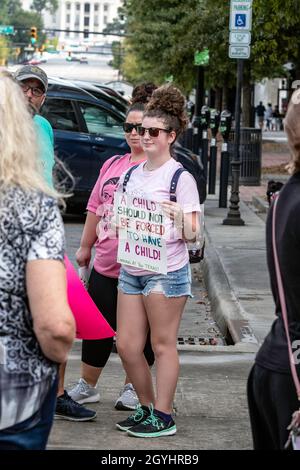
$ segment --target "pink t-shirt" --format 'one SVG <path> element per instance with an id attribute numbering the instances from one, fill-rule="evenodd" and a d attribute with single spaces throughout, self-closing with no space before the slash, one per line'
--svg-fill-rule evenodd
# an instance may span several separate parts
<path id="1" fill-rule="evenodd" d="M 120 177 L 128 168 L 141 162 L 130 162 L 131 155 L 127 154 L 117 159 L 115 156 L 106 161 L 101 168 L 99 176 L 88 201 L 87 210 L 101 217 L 98 229 L 98 238 L 95 244 L 95 250 L 94 269 L 101 274 L 109 277 L 116 278 L 119 276 L 120 265 L 117 261 L 118 240 L 115 235 L 115 231 L 110 229 L 110 221 L 113 214 L 114 193 Z"/>
<path id="2" fill-rule="evenodd" d="M 132 173 L 126 187 L 126 193 L 135 196 L 152 200 L 158 202 L 165 200 L 170 200 L 170 186 L 172 178 L 176 170 L 183 166 L 172 158 L 156 170 L 152 171 L 148 171 L 144 168 L 145 164 L 143 163 L 136 169 Z M 166 217 L 165 230 L 165 234 L 167 254 L 167 271 L 171 272 L 179 269 L 189 262 L 189 257 L 186 242 L 182 239 L 173 222 L 170 218 Z M 180 175 L 176 190 L 177 203 L 182 207 L 184 213 L 201 212 L 199 196 L 195 180 L 189 172 L 185 171 Z M 142 270 L 138 268 L 127 265 L 121 265 L 127 272 L 133 275 L 142 275 L 153 274 L 153 272 Z M 119 190 L 121 190 L 121 186 L 125 175 L 120 177 Z"/>

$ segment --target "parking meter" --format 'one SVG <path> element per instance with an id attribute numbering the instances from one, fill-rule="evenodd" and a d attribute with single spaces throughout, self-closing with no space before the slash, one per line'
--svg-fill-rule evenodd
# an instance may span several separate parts
<path id="1" fill-rule="evenodd" d="M 201 109 L 200 116 L 200 124 L 202 131 L 202 139 L 201 143 L 202 155 L 202 160 L 204 168 L 204 173 L 206 178 L 207 177 L 208 155 L 208 132 L 210 117 L 210 110 L 208 106 L 204 105 Z"/>
<path id="2" fill-rule="evenodd" d="M 231 129 L 232 119 L 232 115 L 229 110 L 225 110 L 221 112 L 220 121 L 220 125 L 219 130 L 222 135 L 223 139 L 221 154 L 220 181 L 219 206 L 219 207 L 226 208 L 227 206 L 227 201 L 229 170 L 230 165 L 228 147 L 228 142 Z"/>
<path id="3" fill-rule="evenodd" d="M 203 138 L 207 138 L 207 129 L 209 128 L 210 122 L 210 109 L 208 106 L 204 105 L 201 109 L 201 120 L 202 136 Z"/>
<path id="4" fill-rule="evenodd" d="M 227 143 L 229 139 L 229 135 L 231 130 L 232 118 L 232 114 L 227 110 L 223 110 L 220 117 L 220 124 L 219 129 L 224 141 L 224 143 Z"/>
<path id="5" fill-rule="evenodd" d="M 210 149 L 209 168 L 208 191 L 209 194 L 215 194 L 216 179 L 217 157 L 217 151 L 216 134 L 217 136 L 220 120 L 220 112 L 215 109 L 210 109 L 210 120 L 209 125 L 211 132 L 212 137 L 211 140 Z"/>
<path id="6" fill-rule="evenodd" d="M 210 124 L 209 126 L 211 130 L 212 137 L 211 142 L 211 146 L 215 146 L 216 144 L 216 136 L 218 132 L 220 121 L 220 112 L 215 109 L 211 109 L 210 114 Z"/>

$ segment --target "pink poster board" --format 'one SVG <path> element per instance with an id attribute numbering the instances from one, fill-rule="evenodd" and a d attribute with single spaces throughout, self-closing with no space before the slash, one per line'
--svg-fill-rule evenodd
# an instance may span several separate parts
<path id="1" fill-rule="evenodd" d="M 69 305 L 73 313 L 76 323 L 76 337 L 80 339 L 102 339 L 112 337 L 115 335 L 115 331 L 110 326 L 101 313 L 84 287 L 73 266 L 67 256 L 65 256 L 65 261 L 67 280 L 67 292 Z"/>

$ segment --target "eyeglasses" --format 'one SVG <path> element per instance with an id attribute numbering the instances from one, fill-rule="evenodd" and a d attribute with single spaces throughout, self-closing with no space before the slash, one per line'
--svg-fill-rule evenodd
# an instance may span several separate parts
<path id="1" fill-rule="evenodd" d="M 123 129 L 125 132 L 126 133 L 130 133 L 134 130 L 132 129 L 135 129 L 137 133 L 138 131 L 138 130 L 141 125 L 141 123 L 135 124 L 125 122 L 124 124 L 123 122 Z"/>
<path id="2" fill-rule="evenodd" d="M 45 91 L 38 87 L 31 87 L 25 84 L 21 84 L 21 87 L 24 93 L 27 93 L 30 89 L 31 91 L 33 96 L 37 97 L 41 97 L 44 93 L 44 92 Z"/>
<path id="3" fill-rule="evenodd" d="M 148 132 L 150 137 L 158 137 L 161 130 L 162 131 L 169 133 L 173 130 L 171 128 L 169 129 L 160 128 L 154 127 L 146 128 L 142 126 L 141 125 L 138 129 L 138 133 L 140 136 L 144 136 L 147 130 Z"/>

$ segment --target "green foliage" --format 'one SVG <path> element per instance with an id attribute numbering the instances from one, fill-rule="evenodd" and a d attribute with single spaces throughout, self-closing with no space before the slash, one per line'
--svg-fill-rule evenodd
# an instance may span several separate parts
<path id="1" fill-rule="evenodd" d="M 58 0 L 33 0 L 31 5 L 31 9 L 41 14 L 42 11 L 47 10 L 51 13 L 54 14 L 58 7 Z"/>
<path id="2" fill-rule="evenodd" d="M 236 77 L 236 61 L 228 58 L 229 36 L 229 19 L 230 1 L 215 0 L 165 0 L 161 3 L 156 0 L 147 0 L 146 4 L 138 0 L 126 0 L 122 9 L 122 23 L 125 21 L 124 30 L 128 35 L 124 44 L 127 57 L 121 65 L 124 77 L 135 82 L 146 79 L 161 83 L 169 76 L 173 75 L 175 83 L 188 93 L 195 84 L 196 76 L 194 61 L 194 52 L 209 48 L 210 60 L 205 72 L 206 88 L 214 88 L 231 87 L 235 85 Z M 300 73 L 300 0 L 253 0 L 253 9 L 251 57 L 245 64 L 245 80 L 249 83 L 266 77 L 273 78 L 287 73 L 283 67 L 284 63 L 291 62 Z"/>
<path id="3" fill-rule="evenodd" d="M 45 40 L 46 35 L 40 31 L 43 29 L 43 23 L 42 19 L 39 14 L 30 11 L 18 10 L 14 15 L 12 19 L 10 24 L 14 25 L 17 28 L 23 28 L 18 30 L 12 39 L 13 43 L 23 44 L 26 45 L 30 43 L 30 28 L 33 26 L 37 27 L 37 45 L 41 45 Z"/>

